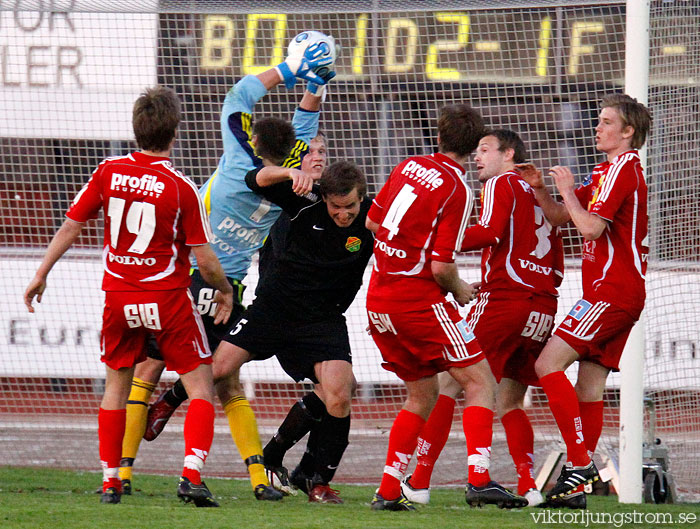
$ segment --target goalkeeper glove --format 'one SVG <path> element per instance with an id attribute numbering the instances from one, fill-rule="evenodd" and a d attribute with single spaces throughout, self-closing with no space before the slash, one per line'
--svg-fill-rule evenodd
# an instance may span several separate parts
<path id="1" fill-rule="evenodd" d="M 328 49 L 328 44 L 324 42 L 318 42 L 306 48 L 301 56 L 288 56 L 285 61 L 279 64 L 276 68 L 281 77 L 284 81 L 287 88 L 290 89 L 295 86 L 297 77 L 321 85 L 323 85 L 335 75 L 335 72 L 328 71 L 334 73 L 329 77 L 319 75 L 313 71 L 316 68 L 327 66 L 333 62 L 333 58 Z"/>
<path id="2" fill-rule="evenodd" d="M 316 69 L 315 73 L 325 81 L 325 84 L 321 85 L 311 81 L 307 82 L 306 89 L 311 93 L 325 100 L 326 92 L 326 85 L 328 82 L 336 76 L 336 71 L 331 70 L 327 67 L 321 67 Z"/>

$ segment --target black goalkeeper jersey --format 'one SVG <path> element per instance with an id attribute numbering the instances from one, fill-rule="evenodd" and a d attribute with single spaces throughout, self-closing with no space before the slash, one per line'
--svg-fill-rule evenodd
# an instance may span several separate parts
<path id="1" fill-rule="evenodd" d="M 365 226 L 366 216 L 372 201 L 367 197 L 362 201 L 359 215 L 349 227 L 338 227 L 331 217 L 316 185 L 312 192 L 301 198 L 292 191 L 291 181 L 260 188 L 255 180 L 258 170 L 252 170 L 246 177 L 246 183 L 255 192 L 281 207 L 287 215 L 280 216 L 260 254 L 260 278 L 256 291 L 256 303 L 291 321 L 312 322 L 336 317 L 343 314 L 352 302 L 361 286 L 364 272 L 373 251 L 374 236 Z"/>

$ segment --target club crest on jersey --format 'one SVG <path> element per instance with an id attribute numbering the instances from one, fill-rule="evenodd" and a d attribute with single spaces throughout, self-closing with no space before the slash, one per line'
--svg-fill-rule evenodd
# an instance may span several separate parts
<path id="1" fill-rule="evenodd" d="M 349 251 L 352 252 L 356 252 L 360 250 L 361 243 L 361 239 L 360 239 L 356 237 L 348 237 L 348 238 L 345 244 L 345 248 Z"/>
<path id="2" fill-rule="evenodd" d="M 573 307 L 568 314 L 568 316 L 578 321 L 580 321 L 582 318 L 588 311 L 592 306 L 592 304 L 585 300 L 581 299 Z"/>

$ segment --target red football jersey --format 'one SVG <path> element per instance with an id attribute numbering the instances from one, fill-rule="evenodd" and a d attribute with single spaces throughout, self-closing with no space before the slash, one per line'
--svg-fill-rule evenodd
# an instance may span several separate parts
<path id="1" fill-rule="evenodd" d="M 482 206 L 478 225 L 467 229 L 462 247 L 463 251 L 483 248 L 481 264 L 483 291 L 507 291 L 508 295 L 527 294 L 546 294 L 557 297 L 557 289 L 563 278 L 564 263 L 563 246 L 560 230 L 549 223 L 534 196 L 533 190 L 514 170 L 492 178 L 484 184 L 481 197 Z M 497 240 L 494 245 L 484 246 L 477 241 L 484 238 L 479 232 L 484 230 Z M 472 238 L 476 241 L 476 246 L 469 245 Z"/>
<path id="2" fill-rule="evenodd" d="M 367 309 L 379 313 L 403 312 L 420 310 L 445 300 L 446 292 L 434 280 L 431 269 L 431 261 L 454 262 L 455 252 L 459 250 L 473 204 L 473 193 L 463 181 L 464 171 L 460 165 L 440 152 L 431 155 L 411 157 L 396 166 L 370 208 L 367 216 L 380 226 L 376 234 L 374 249 L 375 262 L 368 290 Z"/>
<path id="3" fill-rule="evenodd" d="M 594 241 L 584 241 L 582 255 L 582 274 L 584 297 L 588 299 L 605 300 L 637 317 L 643 308 L 645 299 L 645 278 L 648 255 L 648 240 L 647 187 L 638 153 L 634 150 L 618 155 L 612 162 L 605 162 L 597 165 L 590 176 L 576 191 L 577 197 L 584 208 L 609 222 L 601 237 Z"/>
<path id="4" fill-rule="evenodd" d="M 195 184 L 174 168 L 168 158 L 150 156 L 137 151 L 125 156 L 106 159 L 96 169 L 88 182 L 76 196 L 67 214 L 68 218 L 82 223 L 97 216 L 101 208 L 104 212 L 105 235 L 103 255 L 104 274 L 103 291 L 170 290 L 189 287 L 190 246 L 207 244 L 211 237 L 211 228 Z"/>

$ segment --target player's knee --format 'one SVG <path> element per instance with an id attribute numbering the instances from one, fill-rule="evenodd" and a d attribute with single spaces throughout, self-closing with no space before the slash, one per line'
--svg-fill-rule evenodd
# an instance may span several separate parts
<path id="1" fill-rule="evenodd" d="M 502 417 L 508 413 L 517 409 L 523 409 L 523 404 L 522 400 L 515 399 L 502 396 L 499 393 L 496 398 L 496 411 L 499 417 L 503 418 Z"/>
<path id="2" fill-rule="evenodd" d="M 356 396 L 358 388 L 358 384 L 357 380 L 353 377 L 351 389 L 351 397 L 352 397 Z"/>
<path id="3" fill-rule="evenodd" d="M 485 393 L 492 394 L 495 396 L 497 389 L 497 382 L 487 361 L 483 360 L 469 368 L 468 373 L 469 379 L 467 384 Z"/>
<path id="4" fill-rule="evenodd" d="M 579 380 L 575 385 L 575 389 L 579 402 L 594 402 L 603 400 L 604 387 L 604 383 L 601 385 L 593 383 L 583 383 Z"/>
<path id="5" fill-rule="evenodd" d="M 232 396 L 237 396 L 244 395 L 244 390 L 243 386 L 238 377 L 227 377 L 223 382 L 223 384 L 226 388 L 228 393 Z"/>
<path id="6" fill-rule="evenodd" d="M 327 388 L 325 394 L 326 399 L 325 403 L 328 413 L 335 416 L 346 416 L 350 410 L 353 388 L 351 384 L 346 387 Z"/>
<path id="7" fill-rule="evenodd" d="M 164 361 L 151 358 L 147 358 L 146 360 L 138 364 L 137 365 L 134 372 L 134 377 L 146 382 L 153 383 L 157 383 L 165 367 Z"/>
<path id="8" fill-rule="evenodd" d="M 553 372 L 551 364 L 547 357 L 540 356 L 536 361 L 534 367 L 537 375 L 539 379 Z"/>
<path id="9" fill-rule="evenodd" d="M 410 393 L 406 401 L 404 408 L 426 419 L 430 414 L 437 401 L 439 394 L 439 389 L 437 385 L 435 387 L 421 388 L 422 390 L 418 392 L 414 391 Z"/>

